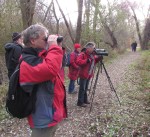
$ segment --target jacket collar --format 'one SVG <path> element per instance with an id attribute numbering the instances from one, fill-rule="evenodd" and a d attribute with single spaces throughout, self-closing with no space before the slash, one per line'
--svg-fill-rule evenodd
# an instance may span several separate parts
<path id="1" fill-rule="evenodd" d="M 76 50 L 73 51 L 78 54 L 80 53 Z"/>
<path id="2" fill-rule="evenodd" d="M 38 56 L 39 53 L 45 49 L 34 48 L 30 47 L 26 47 L 28 48 L 23 48 L 22 53 L 25 54 L 29 54 L 33 55 Z"/>

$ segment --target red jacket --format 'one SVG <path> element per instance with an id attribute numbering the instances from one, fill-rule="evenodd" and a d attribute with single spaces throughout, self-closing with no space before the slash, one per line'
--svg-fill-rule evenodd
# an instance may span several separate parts
<path id="1" fill-rule="evenodd" d="M 54 45 L 50 46 L 50 47 L 48 51 L 43 51 L 39 53 L 39 50 L 31 48 L 24 48 L 23 51 L 22 56 L 24 60 L 22 62 L 20 66 L 20 83 L 23 89 L 27 92 L 31 92 L 35 84 L 38 84 L 36 99 L 35 113 L 33 113 L 28 117 L 28 121 L 31 128 L 43 128 L 53 126 L 57 124 L 59 122 L 64 118 L 65 118 L 67 114 L 66 109 L 66 105 L 65 101 L 66 99 L 65 88 L 62 80 L 59 74 L 62 63 L 62 59 L 63 55 L 62 49 L 58 46 Z"/>
<path id="2" fill-rule="evenodd" d="M 66 57 L 66 52 L 65 48 L 62 47 L 63 53 L 62 67 L 61 67 L 60 71 L 60 75 L 62 79 L 63 82 L 65 82 L 65 72 L 64 68 L 66 64 L 65 55 Z"/>
<path id="3" fill-rule="evenodd" d="M 85 79 L 89 79 L 93 76 L 93 72 L 94 68 L 93 67 L 92 71 L 90 75 L 89 72 L 91 68 L 93 59 L 94 61 L 94 67 L 96 63 L 101 60 L 101 59 L 102 58 L 97 56 L 93 54 L 91 55 L 95 57 L 92 59 L 92 58 L 88 52 L 89 51 L 84 51 L 86 52 L 81 52 L 77 58 L 77 62 L 76 60 L 77 63 L 80 67 L 79 77 Z M 88 58 L 90 62 L 89 63 L 87 62 Z"/>
<path id="4" fill-rule="evenodd" d="M 74 80 L 76 80 L 78 78 L 79 72 L 80 67 L 78 66 L 76 62 L 77 58 L 77 57 L 79 53 L 75 50 L 75 51 L 70 54 L 70 60 L 69 73 L 68 75 L 69 79 Z"/>

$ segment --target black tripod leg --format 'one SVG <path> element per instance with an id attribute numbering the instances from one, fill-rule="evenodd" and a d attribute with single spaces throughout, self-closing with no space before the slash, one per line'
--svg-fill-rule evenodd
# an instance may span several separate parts
<path id="1" fill-rule="evenodd" d="M 91 102 L 90 111 L 89 112 L 93 111 L 92 110 L 92 107 L 95 93 L 97 83 L 100 70 L 100 65 L 99 63 L 98 70 L 96 76 L 95 82 L 93 87 L 93 91 L 91 97 Z"/>
<path id="2" fill-rule="evenodd" d="M 88 94 L 89 96 L 92 88 L 94 77 L 95 76 L 93 76 L 90 87 L 89 92 L 90 93 Z M 94 74 L 96 70 L 96 66 L 94 69 Z"/>
<path id="3" fill-rule="evenodd" d="M 121 107 L 121 103 L 115 89 L 114 88 L 114 87 L 107 72 L 107 71 L 103 62 L 101 62 L 101 63 L 103 67 L 107 78 L 110 86 L 111 90 L 114 91 L 115 94 L 117 98 L 120 105 Z"/>

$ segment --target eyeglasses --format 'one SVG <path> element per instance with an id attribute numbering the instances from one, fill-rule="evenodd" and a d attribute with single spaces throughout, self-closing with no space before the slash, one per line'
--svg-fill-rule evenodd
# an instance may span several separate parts
<path id="1" fill-rule="evenodd" d="M 46 37 L 41 40 L 44 40 L 46 43 L 48 39 L 48 38 L 49 37 Z"/>

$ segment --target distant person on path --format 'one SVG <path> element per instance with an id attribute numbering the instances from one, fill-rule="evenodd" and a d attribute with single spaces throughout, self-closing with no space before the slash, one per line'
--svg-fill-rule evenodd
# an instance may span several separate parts
<path id="1" fill-rule="evenodd" d="M 100 56 L 95 55 L 94 48 L 95 50 L 95 43 L 93 42 L 88 42 L 85 47 L 85 51 L 84 49 L 83 52 L 81 52 L 77 58 L 77 63 L 80 67 L 79 77 L 80 79 L 80 84 L 78 96 L 77 106 L 84 107 L 86 107 L 86 104 L 90 104 L 89 100 L 88 102 L 87 91 L 90 79 L 93 77 L 94 69 L 95 64 L 103 58 Z"/>
<path id="2" fill-rule="evenodd" d="M 75 91 L 75 81 L 77 80 L 79 73 L 80 68 L 76 62 L 78 56 L 81 51 L 81 45 L 79 43 L 75 43 L 74 46 L 74 50 L 71 54 L 70 52 L 70 61 L 69 72 L 68 76 L 70 80 L 70 81 L 68 89 L 68 93 L 71 94 L 77 93 L 77 91 Z"/>
<path id="3" fill-rule="evenodd" d="M 136 40 L 135 42 L 134 42 L 131 44 L 132 52 L 136 52 L 137 44 Z"/>
<path id="4" fill-rule="evenodd" d="M 14 32 L 12 35 L 12 41 L 11 43 L 7 43 L 5 46 L 5 52 L 6 50 L 5 55 L 6 66 L 8 71 L 8 77 L 10 80 L 10 78 L 12 74 L 15 70 L 16 66 L 18 65 L 20 56 L 22 51 L 23 39 L 21 34 L 17 32 Z"/>
<path id="5" fill-rule="evenodd" d="M 54 35 L 50 35 L 48 38 L 48 31 L 46 27 L 45 27 L 41 24 L 34 24 L 36 25 L 32 25 L 25 30 L 23 32 L 24 42 L 25 46 L 22 52 L 22 56 L 21 56 L 23 60 L 21 63 L 20 68 L 20 84 L 23 89 L 27 92 L 32 92 L 36 84 L 36 94 L 35 111 L 29 116 L 28 117 L 28 122 L 32 131 L 31 136 L 32 137 L 54 137 L 56 131 L 58 126 L 57 126 L 63 119 L 67 117 L 66 100 L 66 96 L 65 87 L 60 75 L 60 70 L 62 66 L 63 53 L 62 46 L 61 48 L 59 44 L 58 46 L 57 40 L 58 36 Z"/>

